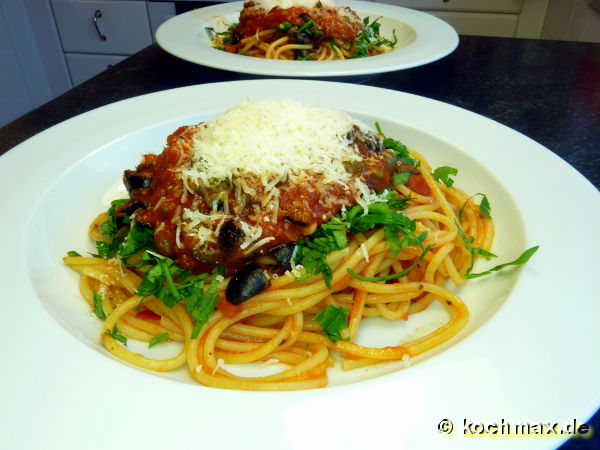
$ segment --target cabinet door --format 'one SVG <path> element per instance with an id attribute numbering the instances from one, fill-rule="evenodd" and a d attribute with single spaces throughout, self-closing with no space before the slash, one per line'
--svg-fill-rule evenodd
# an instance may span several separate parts
<path id="1" fill-rule="evenodd" d="M 70 73 L 73 85 L 77 85 L 96 75 L 105 70 L 110 66 L 118 63 L 126 58 L 126 56 L 104 55 L 78 54 L 66 54 L 66 58 Z"/>
<path id="2" fill-rule="evenodd" d="M 110 54 L 117 55 L 130 55 L 153 43 L 149 22 L 146 1 L 114 1 L 106 0 L 100 1 L 78 0 L 52 0 L 53 10 L 65 52 Z"/>
<path id="3" fill-rule="evenodd" d="M 514 37 L 516 33 L 519 16 L 515 14 L 499 14 L 477 13 L 442 11 L 428 11 L 428 13 L 436 16 L 449 23 L 459 34 L 468 35 L 506 37 Z"/>
<path id="4" fill-rule="evenodd" d="M 168 20 L 176 15 L 176 11 L 175 4 L 171 2 L 150 2 L 147 4 L 148 8 L 148 14 L 152 31 L 152 36 L 154 37 L 156 33 L 157 28 L 164 22 Z"/>
<path id="5" fill-rule="evenodd" d="M 4 125 L 33 109 L 34 105 L 27 86 L 23 70 L 18 57 L 17 50 L 11 37 L 6 16 L 0 2 L 0 54 L 2 57 L 1 61 L 0 80 L 0 126 Z"/>

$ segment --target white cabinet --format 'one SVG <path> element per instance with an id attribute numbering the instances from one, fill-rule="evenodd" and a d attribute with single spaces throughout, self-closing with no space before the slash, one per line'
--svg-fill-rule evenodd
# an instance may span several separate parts
<path id="1" fill-rule="evenodd" d="M 64 51 L 68 53 L 84 53 L 129 55 L 151 44 L 152 38 L 148 18 L 146 3 L 142 1 L 112 1 L 108 0 L 100 1 L 76 0 L 51 0 L 57 25 L 61 38 Z"/>
<path id="2" fill-rule="evenodd" d="M 125 59 L 128 56 L 110 55 L 102 55 L 86 54 L 70 53 L 65 55 L 69 69 L 74 85 L 77 85 L 101 72 Z"/>
<path id="3" fill-rule="evenodd" d="M 0 72 L 0 127 L 15 119 L 21 115 L 27 113 L 34 107 L 18 56 L 18 52 L 11 38 L 8 22 L 2 3 L 0 3 L 0 53 L 2 57 L 3 68 Z"/>
<path id="4" fill-rule="evenodd" d="M 509 37 L 540 38 L 549 0 L 412 0 L 376 0 L 376 1 L 425 11 L 444 20 L 454 27 L 459 34 L 471 35 Z"/>
<path id="5" fill-rule="evenodd" d="M 73 84 L 77 85 L 91 77 L 151 44 L 156 27 L 163 21 L 174 15 L 174 7 L 172 3 L 158 4 L 157 8 L 151 8 L 145 0 L 50 0 Z"/>
<path id="6" fill-rule="evenodd" d="M 71 88 L 71 83 L 50 8 L 49 3 L 38 0 L 0 0 L 0 127 L 8 123 Z"/>
<path id="7" fill-rule="evenodd" d="M 544 33 L 542 37 L 549 39 L 553 39 L 579 41 L 593 42 L 600 43 L 600 0 L 553 0 L 549 6 L 546 21 L 544 25 Z"/>

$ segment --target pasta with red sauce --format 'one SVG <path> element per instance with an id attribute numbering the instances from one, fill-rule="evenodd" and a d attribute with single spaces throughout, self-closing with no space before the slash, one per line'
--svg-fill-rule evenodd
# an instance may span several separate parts
<path id="1" fill-rule="evenodd" d="M 339 353 L 343 370 L 394 360 L 404 361 L 446 343 L 463 329 L 470 315 L 465 305 L 444 284 L 462 285 L 470 276 L 476 256 L 489 257 L 494 231 L 487 198 L 478 205 L 448 179 L 457 170 L 446 167 L 433 170 L 421 155 L 340 111 L 288 101 L 249 100 L 208 122 L 181 127 L 169 136 L 161 154 L 145 154 L 137 168 L 124 171 L 124 183 L 131 197 L 116 201 L 93 221 L 88 232 L 97 246 L 97 255 L 88 258 L 72 252 L 63 261 L 80 274 L 80 292 L 103 324 L 101 338 L 106 349 L 120 359 L 152 371 L 171 371 L 186 364 L 193 379 L 207 386 L 232 389 L 259 390 L 310 389 L 328 385 L 327 369 L 334 364 L 333 353 Z M 376 316 L 393 321 L 405 321 L 437 300 L 447 311 L 448 321 L 430 333 L 382 348 L 364 347 L 355 341 L 362 322 Z M 128 339 L 145 342 L 151 347 L 168 341 L 182 343 L 178 353 L 164 360 L 128 349 Z M 278 364 L 278 372 L 259 376 L 241 376 L 237 368 L 246 364 L 262 366 Z M 522 264 L 536 251 L 531 248 L 509 265 Z"/>

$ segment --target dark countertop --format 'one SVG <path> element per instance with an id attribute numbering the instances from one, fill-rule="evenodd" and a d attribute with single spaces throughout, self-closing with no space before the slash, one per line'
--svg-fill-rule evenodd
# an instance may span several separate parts
<path id="1" fill-rule="evenodd" d="M 450 55 L 439 61 L 418 68 L 378 75 L 363 81 L 363 84 L 405 91 L 462 107 L 493 119 L 524 134 L 548 148 L 571 164 L 598 188 L 600 184 L 600 44 L 500 38 L 461 36 L 459 47 Z M 36 110 L 0 129 L 0 154 L 49 127 L 81 113 L 118 100 L 162 90 L 208 82 L 262 78 L 202 67 L 178 59 L 166 53 L 156 45 L 152 45 Z M 600 448 L 600 412 L 589 422 L 596 431 L 596 438 L 571 440 L 564 445 L 564 449 L 587 448 Z"/>
<path id="2" fill-rule="evenodd" d="M 439 61 L 417 68 L 377 75 L 363 82 L 363 84 L 400 90 L 435 99 L 465 108 L 493 119 L 528 136 L 556 153 L 576 168 L 596 186 L 600 186 L 600 44 L 537 40 L 461 36 L 459 47 L 450 55 Z M 70 117 L 115 101 L 161 90 L 202 83 L 256 78 L 260 77 L 211 69 L 179 60 L 153 45 L 130 57 L 106 71 L 10 124 L 0 129 L 0 154 L 31 136 Z"/>

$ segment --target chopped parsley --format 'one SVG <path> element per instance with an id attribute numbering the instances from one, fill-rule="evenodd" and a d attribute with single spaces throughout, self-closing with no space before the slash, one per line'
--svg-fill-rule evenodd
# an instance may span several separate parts
<path id="1" fill-rule="evenodd" d="M 326 262 L 327 255 L 333 251 L 345 249 L 348 245 L 348 233 L 354 234 L 361 233 L 377 228 L 382 228 L 386 239 L 394 256 L 409 245 L 419 246 L 423 251 L 421 259 L 428 250 L 423 248 L 423 242 L 427 236 L 427 232 L 416 235 L 416 221 L 410 219 L 401 212 L 412 198 L 400 196 L 394 189 L 379 194 L 381 201 L 377 201 L 368 205 L 366 211 L 361 205 L 355 205 L 319 228 L 313 235 L 298 241 L 294 261 L 305 268 L 306 274 L 297 279 L 302 281 L 313 275 L 323 274 L 326 286 L 331 290 L 332 270 Z M 395 139 L 386 137 L 382 131 L 380 125 L 376 121 L 375 125 L 378 133 L 383 139 L 382 145 L 393 152 L 397 159 L 408 165 L 418 167 L 420 162 L 411 157 L 407 147 Z M 397 185 L 406 183 L 411 174 L 410 170 L 395 174 L 393 180 Z M 351 270 L 350 275 L 357 275 Z M 406 273 L 415 266 L 411 266 Z M 396 274 L 396 277 L 405 276 Z"/>
<path id="2" fill-rule="evenodd" d="M 348 245 L 348 233 L 355 234 L 362 233 L 377 228 L 383 228 L 384 234 L 393 255 L 397 255 L 402 249 L 410 245 L 415 245 L 423 248 L 422 244 L 426 237 L 427 233 L 415 234 L 416 222 L 410 219 L 399 211 L 406 205 L 407 198 L 400 196 L 393 190 L 387 194 L 383 201 L 369 204 L 366 211 L 359 205 L 354 206 L 339 216 L 324 224 L 312 235 L 298 242 L 294 261 L 305 268 L 307 274 L 297 279 L 301 281 L 306 279 L 311 275 L 323 274 L 326 286 L 331 290 L 332 270 L 326 262 L 327 255 L 333 251 L 345 249 Z"/>
<path id="3" fill-rule="evenodd" d="M 333 342 L 343 339 L 340 332 L 348 327 L 348 319 L 349 309 L 344 307 L 337 307 L 333 305 L 329 305 L 315 316 L 314 320 L 319 323 L 325 336 Z M 349 340 L 348 338 L 343 340 Z"/>
<path id="4" fill-rule="evenodd" d="M 364 27 L 355 40 L 350 45 L 350 49 L 352 49 L 352 57 L 359 58 L 370 56 L 373 54 L 379 53 L 378 48 L 384 46 L 394 48 L 398 41 L 395 28 L 393 31 L 393 40 L 381 37 L 380 32 L 380 28 L 379 17 L 372 22 L 370 22 L 370 17 L 365 17 L 363 20 Z"/>
<path id="5" fill-rule="evenodd" d="M 129 231 L 122 242 L 118 250 L 118 255 L 122 258 L 126 259 L 136 253 L 140 250 L 146 248 L 152 248 L 154 244 L 154 230 L 136 223 L 131 226 Z"/>
<path id="6" fill-rule="evenodd" d="M 207 33 L 212 43 L 213 41 L 213 47 L 221 50 L 225 50 L 225 44 L 233 42 L 232 32 L 233 28 L 237 26 L 237 23 L 232 23 L 226 31 L 217 32 L 214 27 L 205 27 L 205 30 Z M 216 37 L 220 38 L 215 41 Z"/>
<path id="7" fill-rule="evenodd" d="M 464 211 L 469 201 L 470 200 L 477 196 L 483 196 L 479 206 L 481 212 L 486 218 L 491 219 L 491 206 L 488 199 L 486 195 L 482 193 L 477 193 L 468 198 L 463 204 L 460 209 L 458 217 L 460 222 L 462 222 L 463 218 Z"/>
<path id="8" fill-rule="evenodd" d="M 395 185 L 399 186 L 405 184 L 409 181 L 409 179 L 412 174 L 410 171 L 406 171 L 395 174 L 394 174 L 392 178 Z"/>
<path id="9" fill-rule="evenodd" d="M 483 256 L 487 261 L 498 256 L 479 247 L 470 247 L 474 239 L 473 237 L 466 237 L 462 229 L 456 219 L 454 220 L 458 233 L 462 240 L 466 249 L 471 255 L 471 262 L 465 274 L 466 279 L 476 278 L 488 275 L 509 266 L 517 266 L 525 264 L 539 248 L 539 246 L 532 247 L 526 250 L 517 258 L 511 262 L 500 264 L 484 272 L 474 274 L 472 271 L 476 257 L 479 256 Z"/>
<path id="10" fill-rule="evenodd" d="M 148 343 L 148 347 L 150 348 L 161 342 L 165 341 L 169 339 L 169 333 L 165 332 L 166 333 L 161 333 L 155 336 L 151 339 L 150 339 Z"/>
<path id="11" fill-rule="evenodd" d="M 500 264 L 484 272 L 474 274 L 470 273 L 465 276 L 469 279 L 485 276 L 509 266 L 518 266 L 527 263 L 529 259 L 533 256 L 539 248 L 539 246 L 534 246 L 524 251 L 519 257 L 512 261 L 507 263 Z"/>
<path id="12" fill-rule="evenodd" d="M 326 286 L 331 290 L 332 271 L 331 267 L 327 264 L 326 257 L 329 253 L 338 250 L 342 250 L 347 247 L 348 243 L 346 224 L 342 219 L 336 217 L 327 223 L 322 225 L 314 234 L 299 241 L 296 246 L 295 262 L 300 264 L 306 269 L 306 274 L 298 278 L 298 282 L 306 279 L 311 275 L 323 274 Z"/>
<path id="13" fill-rule="evenodd" d="M 224 266 L 217 266 L 213 269 L 212 274 L 205 273 L 197 275 L 176 265 L 173 260 L 153 252 L 154 244 L 154 231 L 137 223 L 131 224 L 131 218 L 127 215 L 123 221 L 123 226 L 119 227 L 115 215 L 115 209 L 128 200 L 120 199 L 112 202 L 107 214 L 107 220 L 101 224 L 101 232 L 108 237 L 108 242 L 97 242 L 98 254 L 93 256 L 107 258 L 120 257 L 126 265 L 127 258 L 144 250 L 137 268 L 145 271 L 144 276 L 136 292 L 141 297 L 153 296 L 163 301 L 164 304 L 172 308 L 181 301 L 194 321 L 193 338 L 197 337 L 202 327 L 214 310 L 219 300 L 217 293 L 218 277 L 226 274 L 227 270 Z M 102 309 L 102 297 L 95 291 L 94 296 L 94 313 L 101 319 L 106 319 L 105 313 Z M 120 340 L 114 329 L 111 337 Z"/>
<path id="14" fill-rule="evenodd" d="M 127 264 L 127 258 L 145 248 L 154 249 L 154 231 L 140 224 L 136 223 L 131 224 L 131 216 L 123 216 L 121 225 L 120 227 L 115 216 L 115 211 L 117 207 L 127 202 L 127 199 L 119 199 L 111 202 L 111 205 L 107 212 L 107 218 L 100 226 L 100 230 L 103 235 L 107 236 L 107 241 L 96 241 L 97 253 L 92 256 L 108 259 L 118 257 L 122 258 L 124 264 Z"/>
<path id="15" fill-rule="evenodd" d="M 290 22 L 286 21 L 281 23 L 280 23 L 278 27 L 280 31 L 287 31 L 291 29 L 292 28 L 292 24 Z"/>
<path id="16" fill-rule="evenodd" d="M 115 324 L 112 331 L 105 331 L 105 335 L 109 336 L 118 341 L 122 343 L 126 346 L 128 341 L 127 337 L 123 335 L 119 334 L 118 330 L 116 325 Z"/>
<path id="17" fill-rule="evenodd" d="M 96 291 L 93 291 L 93 307 L 94 305 L 93 311 L 96 316 L 101 320 L 105 320 L 106 319 L 106 315 L 103 309 L 102 303 L 103 299 L 101 295 Z"/>
<path id="18" fill-rule="evenodd" d="M 458 170 L 455 168 L 447 166 L 442 166 L 435 169 L 433 173 L 434 180 L 441 181 L 447 187 L 452 187 L 454 182 L 452 176 L 456 176 L 458 174 Z"/>
<path id="19" fill-rule="evenodd" d="M 162 300 L 167 306 L 173 308 L 178 302 L 183 302 L 186 310 L 192 317 L 194 321 L 194 328 L 192 332 L 192 338 L 196 338 L 218 303 L 219 298 L 217 294 L 218 278 L 226 273 L 226 268 L 222 266 L 217 266 L 213 269 L 212 274 L 203 273 L 195 276 L 189 271 L 177 266 L 171 258 L 157 256 L 153 253 L 145 252 L 142 258 L 144 264 L 152 266 L 146 272 L 142 281 L 135 294 L 145 297 L 153 296 Z"/>
<path id="20" fill-rule="evenodd" d="M 405 145 L 398 141 L 392 138 L 386 137 L 382 131 L 379 123 L 375 121 L 375 126 L 378 133 L 380 135 L 383 137 L 383 146 L 387 149 L 389 149 L 393 151 L 397 159 L 407 164 L 413 166 L 418 167 L 421 165 L 418 161 L 411 157 L 408 149 Z"/>

